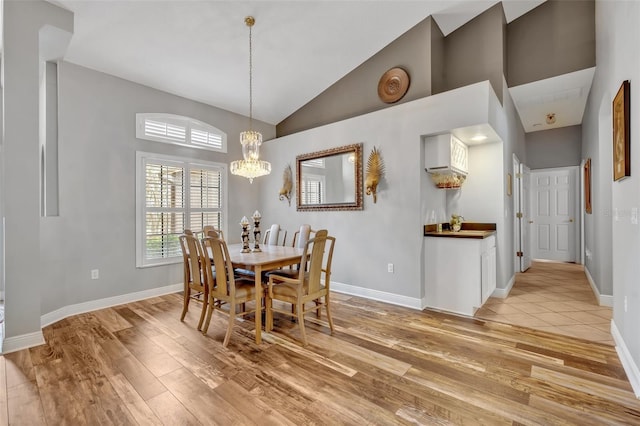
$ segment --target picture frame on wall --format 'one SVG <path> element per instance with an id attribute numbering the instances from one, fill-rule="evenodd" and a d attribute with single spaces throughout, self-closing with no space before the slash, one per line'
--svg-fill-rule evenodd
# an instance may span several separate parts
<path id="1" fill-rule="evenodd" d="M 584 167 L 584 189 L 585 211 L 588 214 L 592 214 L 591 191 L 591 160 L 590 158 L 585 161 Z"/>
<path id="2" fill-rule="evenodd" d="M 617 181 L 631 175 L 630 170 L 630 86 L 629 80 L 625 80 L 620 87 L 613 101 L 612 109 L 613 111 L 613 180 Z"/>

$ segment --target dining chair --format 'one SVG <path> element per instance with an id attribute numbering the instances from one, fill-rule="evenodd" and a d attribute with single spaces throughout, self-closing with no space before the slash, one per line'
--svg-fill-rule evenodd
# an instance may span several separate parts
<path id="1" fill-rule="evenodd" d="M 308 224 L 300 225 L 300 229 L 295 232 L 292 242 L 292 247 L 300 248 L 304 248 L 313 233 L 315 233 Z M 306 267 L 306 261 L 302 264 L 298 263 L 285 268 L 282 268 L 266 273 L 267 280 L 270 274 L 275 274 L 292 278 L 296 278 L 298 276 L 300 269 L 304 270 Z"/>
<path id="2" fill-rule="evenodd" d="M 308 344 L 304 324 L 304 314 L 315 309 L 317 316 L 322 305 L 326 308 L 329 325 L 332 335 L 334 330 L 330 307 L 330 284 L 331 264 L 335 242 L 335 238 L 328 235 L 326 230 L 318 230 L 313 238 L 307 241 L 301 259 L 301 263 L 309 256 L 308 270 L 304 273 L 300 273 L 297 278 L 291 278 L 274 274 L 270 275 L 265 300 L 266 316 L 265 327 L 267 331 L 273 330 L 273 313 L 276 312 L 297 318 L 304 347 Z M 273 306 L 274 300 L 290 303 L 297 308 L 291 312 Z M 305 306 L 311 301 L 316 305 L 309 309 Z M 326 258 L 325 251 L 328 240 L 330 244 Z"/>
<path id="3" fill-rule="evenodd" d="M 221 238 L 224 239 L 223 231 L 219 229 L 216 229 L 214 226 L 210 225 L 205 225 L 203 228 L 203 233 L 202 238 L 209 236 L 211 230 L 212 231 L 213 231 L 220 235 Z"/>
<path id="4" fill-rule="evenodd" d="M 183 321 L 188 311 L 189 303 L 192 299 L 202 303 L 202 307 L 197 329 L 200 330 L 202 326 L 209 299 L 209 288 L 206 279 L 206 274 L 203 268 L 203 263 L 201 257 L 201 248 L 200 243 L 190 230 L 185 230 L 183 234 L 179 236 L 179 240 L 183 256 L 183 261 L 184 271 L 183 275 L 184 283 L 184 295 L 183 308 L 180 320 Z"/>
<path id="5" fill-rule="evenodd" d="M 282 246 L 286 245 L 287 231 L 281 228 L 279 224 L 272 224 L 270 229 L 266 230 L 264 235 L 263 244 L 268 245 L 282 245 Z"/>
<path id="6" fill-rule="evenodd" d="M 242 316 L 252 313 L 260 314 L 262 307 L 258 306 L 250 310 L 246 310 L 246 303 L 255 300 L 255 285 L 254 280 L 235 276 L 233 267 L 226 243 L 222 238 L 210 236 L 202 239 L 202 251 L 210 255 L 203 256 L 206 271 L 211 271 L 214 265 L 216 274 L 207 273 L 207 280 L 210 289 L 207 315 L 202 332 L 207 333 L 214 310 L 222 310 L 223 303 L 228 305 L 228 326 L 223 343 L 224 348 L 228 345 L 235 322 L 236 316 Z M 241 308 L 238 312 L 237 306 Z"/>

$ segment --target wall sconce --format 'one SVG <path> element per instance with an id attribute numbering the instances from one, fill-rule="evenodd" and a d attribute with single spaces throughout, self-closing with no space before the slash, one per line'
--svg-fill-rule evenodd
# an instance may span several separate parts
<path id="1" fill-rule="evenodd" d="M 374 147 L 368 158 L 365 185 L 367 195 L 373 195 L 373 200 L 375 204 L 377 200 L 377 186 L 381 178 L 384 174 L 384 165 L 381 158 L 379 151 Z"/>
<path id="2" fill-rule="evenodd" d="M 279 200 L 283 200 L 286 198 L 290 207 L 291 203 L 291 194 L 293 186 L 292 173 L 292 169 L 290 164 L 285 167 L 283 174 L 283 183 L 282 187 L 279 192 Z"/>

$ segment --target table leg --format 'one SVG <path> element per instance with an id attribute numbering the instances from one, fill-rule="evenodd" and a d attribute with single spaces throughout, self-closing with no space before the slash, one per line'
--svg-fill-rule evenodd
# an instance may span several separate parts
<path id="1" fill-rule="evenodd" d="M 262 315 L 262 299 L 263 293 L 261 280 L 262 274 L 262 267 L 259 265 L 257 265 L 254 270 L 255 274 L 254 278 L 255 282 L 256 313 L 255 314 L 255 338 L 256 344 L 261 344 Z"/>

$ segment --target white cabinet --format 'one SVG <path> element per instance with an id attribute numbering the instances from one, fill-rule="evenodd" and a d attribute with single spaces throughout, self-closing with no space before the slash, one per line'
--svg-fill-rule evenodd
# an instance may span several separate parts
<path id="1" fill-rule="evenodd" d="M 444 174 L 456 173 L 464 175 L 468 174 L 468 147 L 461 141 L 451 134 L 443 134 L 425 138 L 425 168 L 427 172 Z"/>
<path id="2" fill-rule="evenodd" d="M 496 288 L 496 256 L 495 237 L 489 237 L 493 240 L 485 243 L 491 247 L 484 247 L 484 250 L 481 255 L 481 302 L 483 305 L 492 294 Z"/>
<path id="3" fill-rule="evenodd" d="M 482 239 L 470 238 L 457 238 L 425 237 L 425 306 L 470 316 L 476 312 L 496 288 L 496 238 L 494 234 Z"/>

